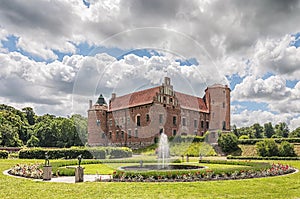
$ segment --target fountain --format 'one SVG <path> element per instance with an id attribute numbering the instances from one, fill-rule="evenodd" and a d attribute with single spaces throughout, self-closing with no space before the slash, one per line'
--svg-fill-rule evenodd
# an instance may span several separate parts
<path id="1" fill-rule="evenodd" d="M 166 134 L 165 133 L 161 133 L 159 141 L 158 152 L 158 161 L 159 165 L 162 169 L 166 167 L 168 167 L 169 161 L 168 161 L 170 156 L 169 151 L 169 147 L 168 138 Z"/>

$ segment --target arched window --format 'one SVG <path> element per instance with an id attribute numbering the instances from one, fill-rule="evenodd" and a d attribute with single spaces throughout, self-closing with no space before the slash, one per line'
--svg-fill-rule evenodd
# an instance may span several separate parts
<path id="1" fill-rule="evenodd" d="M 136 117 L 136 124 L 137 126 L 141 126 L 141 124 L 140 117 L 142 116 L 138 115 Z"/>

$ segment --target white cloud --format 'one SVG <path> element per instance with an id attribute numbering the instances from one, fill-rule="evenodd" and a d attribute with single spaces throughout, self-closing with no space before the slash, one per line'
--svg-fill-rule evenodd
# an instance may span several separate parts
<path id="1" fill-rule="evenodd" d="M 262 125 L 265 123 L 271 122 L 274 124 L 276 124 L 280 122 L 284 122 L 288 124 L 289 126 L 291 119 L 295 116 L 292 114 L 274 114 L 270 112 L 261 110 L 255 111 L 254 111 L 245 110 L 240 113 L 236 113 L 232 114 L 231 118 L 232 122 L 232 126 L 234 124 L 239 127 L 244 127 L 253 125 L 254 123 L 258 123 Z"/>

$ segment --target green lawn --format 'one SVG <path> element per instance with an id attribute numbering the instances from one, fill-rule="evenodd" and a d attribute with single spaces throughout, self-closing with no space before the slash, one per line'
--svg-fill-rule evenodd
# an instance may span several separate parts
<path id="1" fill-rule="evenodd" d="M 21 179 L 3 175 L 2 171 L 8 169 L 17 163 L 44 162 L 40 160 L 0 160 L 0 199 L 10 198 L 14 199 L 23 198 L 53 198 L 57 199 L 62 198 L 66 199 L 73 198 L 153 198 L 157 199 L 164 198 L 300 198 L 300 173 L 279 177 L 275 177 L 256 179 L 239 180 L 217 181 L 184 183 L 114 183 L 96 182 L 72 184 L 59 183 L 41 182 L 25 179 Z M 292 165 L 300 169 L 300 161 L 280 161 L 283 163 Z M 94 169 L 92 164 L 91 169 Z"/>

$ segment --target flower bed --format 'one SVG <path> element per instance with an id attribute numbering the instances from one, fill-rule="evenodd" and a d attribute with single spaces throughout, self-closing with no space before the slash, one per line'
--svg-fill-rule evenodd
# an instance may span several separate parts
<path id="1" fill-rule="evenodd" d="M 291 173 L 295 171 L 295 169 L 287 165 L 283 165 L 279 163 L 277 164 L 273 164 L 268 166 L 264 166 L 263 169 L 261 165 L 254 167 L 243 167 L 239 169 L 218 169 L 212 170 L 208 169 L 204 170 L 190 171 L 187 170 L 183 171 L 162 171 L 140 172 L 133 172 L 115 171 L 113 174 L 113 179 L 110 181 L 123 182 L 185 182 L 198 181 L 221 180 L 243 179 L 252 178 L 257 178 L 264 177 L 281 175 Z"/>
<path id="2" fill-rule="evenodd" d="M 43 171 L 40 164 L 32 164 L 28 165 L 24 164 L 18 164 L 16 165 L 10 169 L 9 174 L 19 176 L 25 177 L 29 178 L 42 179 L 43 175 Z"/>

